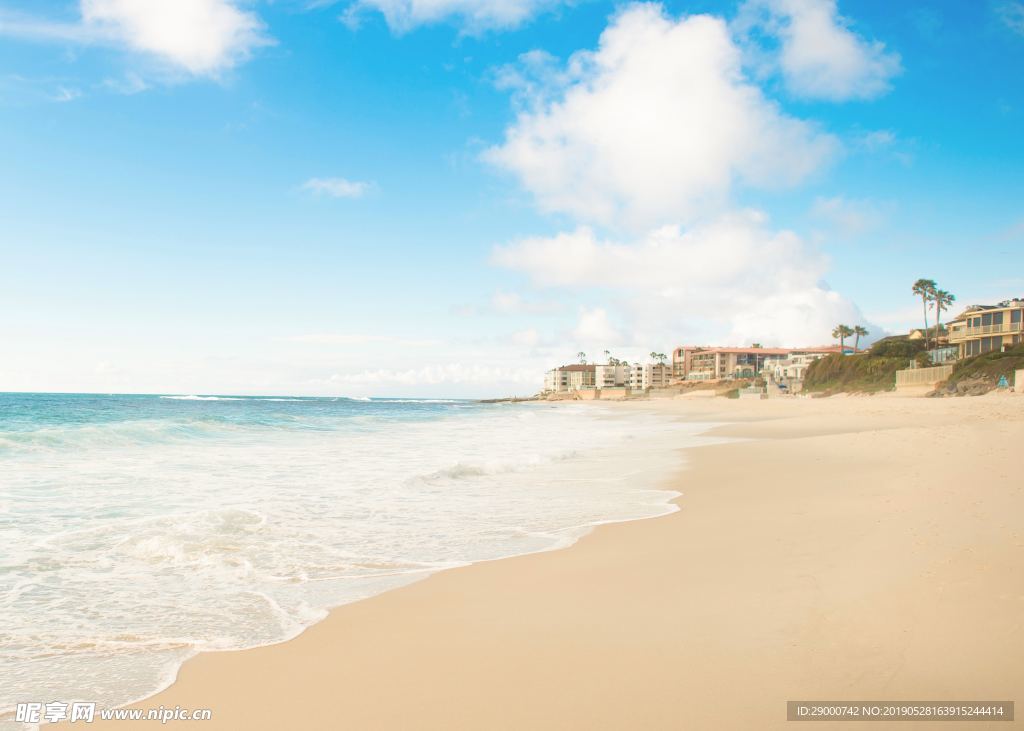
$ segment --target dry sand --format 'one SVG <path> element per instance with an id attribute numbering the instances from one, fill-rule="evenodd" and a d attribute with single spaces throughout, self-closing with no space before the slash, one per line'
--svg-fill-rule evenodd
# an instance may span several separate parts
<path id="1" fill-rule="evenodd" d="M 213 721 L 184 725 L 212 729 L 767 729 L 786 727 L 786 700 L 1024 700 L 1024 473 L 1024 395 L 963 399 L 905 399 L 885 397 L 743 401 L 696 399 L 624 404 L 620 408 L 659 409 L 667 417 L 731 422 L 714 433 L 750 440 L 681 451 L 687 467 L 665 484 L 681 491 L 680 512 L 662 518 L 601 527 L 570 549 L 468 566 L 338 610 L 295 640 L 268 648 L 202 655 L 185 664 L 174 686 L 138 705 L 213 709 Z M 1012 728 L 1019 723 L 923 724 L 903 722 L 867 728 Z M 861 724 L 817 723 L 808 728 L 857 728 Z"/>

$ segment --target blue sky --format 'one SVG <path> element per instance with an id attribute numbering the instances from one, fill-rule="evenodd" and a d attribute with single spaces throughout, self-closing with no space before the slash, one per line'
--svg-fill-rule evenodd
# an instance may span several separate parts
<path id="1" fill-rule="evenodd" d="M 0 390 L 476 396 L 532 392 L 547 367 L 572 359 L 577 350 L 635 359 L 682 343 L 799 345 L 826 342 L 836 322 L 863 323 L 876 335 L 917 325 L 921 310 L 908 289 L 917 277 L 935 278 L 964 305 L 1024 294 L 1018 261 L 1024 237 L 1024 4 L 1017 0 L 954 2 L 787 0 L 621 4 L 543 0 L 365 0 L 361 3 L 110 0 L 35 3 L 0 0 L 0 343 Z"/>

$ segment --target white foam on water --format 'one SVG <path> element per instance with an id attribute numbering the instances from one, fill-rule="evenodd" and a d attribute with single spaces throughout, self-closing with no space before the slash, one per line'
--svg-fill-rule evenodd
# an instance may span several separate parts
<path id="1" fill-rule="evenodd" d="M 657 488 L 680 461 L 678 449 L 697 442 L 705 425 L 674 422 L 658 416 L 597 405 L 522 405 L 462 410 L 424 421 L 382 424 L 360 415 L 351 429 L 266 432 L 226 429 L 199 439 L 143 439 L 138 427 L 112 427 L 119 440 L 75 438 L 73 448 L 22 449 L 0 464 L 0 526 L 9 538 L 0 557 L 0 658 L 0 718 L 21 700 L 85 699 L 109 706 L 137 699 L 171 683 L 181 663 L 199 651 L 245 648 L 287 640 L 324 617 L 328 608 L 394 589 L 448 567 L 569 546 L 596 525 L 672 513 L 674 493 Z"/>
<path id="2" fill-rule="evenodd" d="M 239 401 L 244 399 L 237 397 L 202 396 L 199 395 L 167 395 L 159 397 L 163 399 L 190 401 Z"/>

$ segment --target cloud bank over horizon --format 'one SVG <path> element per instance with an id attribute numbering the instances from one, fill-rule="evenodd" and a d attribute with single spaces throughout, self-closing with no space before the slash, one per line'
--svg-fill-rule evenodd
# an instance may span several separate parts
<path id="1" fill-rule="evenodd" d="M 581 347 L 635 347 L 666 342 L 729 345 L 742 345 L 757 341 L 765 345 L 805 346 L 826 343 L 836 322 L 861 323 L 865 320 L 855 305 L 822 283 L 829 265 L 825 257 L 791 231 L 773 231 L 762 213 L 744 210 L 694 227 L 666 226 L 651 231 L 632 241 L 601 240 L 591 228 L 583 226 L 557 236 L 528 238 L 495 248 L 493 262 L 526 275 L 532 284 L 578 294 L 592 289 L 605 293 L 608 304 L 598 310 L 584 310 L 574 334 Z"/>
<path id="2" fill-rule="evenodd" d="M 744 72 L 742 50 L 724 19 L 705 15 L 671 17 L 660 4 L 633 4 L 612 17 L 594 51 L 577 51 L 564 65 L 539 51 L 524 56 L 518 69 L 504 69 L 498 83 L 511 90 L 520 109 L 503 142 L 483 153 L 486 160 L 514 174 L 542 210 L 570 216 L 576 228 L 549 236 L 525 237 L 494 249 L 493 264 L 525 274 L 531 286 L 561 291 L 588 301 L 604 297 L 605 305 L 583 308 L 570 335 L 581 348 L 638 347 L 643 343 L 685 342 L 722 344 L 811 345 L 828 341 L 835 323 L 863 324 L 864 319 L 856 305 L 823 283 L 830 264 L 815 246 L 789 231 L 772 230 L 767 214 L 738 206 L 746 188 L 788 188 L 802 183 L 839 154 L 839 141 L 815 123 L 788 116 Z"/>

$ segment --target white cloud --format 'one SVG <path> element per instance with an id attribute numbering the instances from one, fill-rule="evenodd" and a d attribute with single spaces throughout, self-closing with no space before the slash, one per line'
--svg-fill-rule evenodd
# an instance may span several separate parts
<path id="1" fill-rule="evenodd" d="M 544 210 L 567 213 L 583 221 L 644 227 L 695 219 L 708 211 L 724 208 L 736 183 L 772 188 L 796 184 L 822 165 L 836 152 L 838 142 L 809 123 L 787 116 L 743 76 L 740 49 L 734 44 L 724 21 L 706 15 L 677 19 L 669 18 L 659 4 L 633 5 L 614 17 L 602 35 L 597 50 L 576 52 L 562 70 L 535 54 L 524 58 L 525 69 L 519 77 L 506 71 L 499 82 L 517 86 L 522 107 L 503 144 L 484 152 L 487 160 L 515 174 Z"/>
<path id="2" fill-rule="evenodd" d="M 374 369 L 351 373 L 340 373 L 332 375 L 328 380 L 331 384 L 374 388 L 417 387 L 443 385 L 482 385 L 487 386 L 496 383 L 535 387 L 542 375 L 532 368 L 518 368 L 500 367 L 478 364 L 448 363 L 403 370 L 393 369 Z"/>
<path id="3" fill-rule="evenodd" d="M 602 240 L 587 226 L 549 238 L 528 238 L 494 250 L 494 263 L 526 274 L 534 285 L 560 288 L 578 294 L 602 293 L 608 303 L 602 307 L 583 311 L 573 335 L 577 343 L 619 345 L 631 338 L 635 344 L 670 344 L 689 340 L 739 345 L 755 341 L 766 344 L 805 345 L 828 341 L 831 330 L 838 321 L 853 324 L 864 321 L 854 305 L 821 283 L 828 261 L 793 233 L 769 231 L 764 215 L 748 211 L 685 230 L 678 226 L 662 226 L 631 242 Z M 623 321 L 624 328 L 612 326 L 610 311 Z"/>
<path id="4" fill-rule="evenodd" d="M 528 329 L 516 332 L 512 335 L 512 342 L 519 346 L 530 348 L 536 347 L 540 341 L 540 334 L 536 329 L 528 328 Z"/>
<path id="5" fill-rule="evenodd" d="M 182 70 L 194 76 L 214 76 L 248 59 L 256 48 L 272 43 L 261 21 L 253 12 L 241 9 L 234 0 L 80 0 L 81 21 L 76 23 L 56 22 L 21 16 L 6 15 L 0 19 L 0 34 L 48 40 L 119 46 L 153 57 L 175 69 Z"/>
<path id="6" fill-rule="evenodd" d="M 891 147 L 897 140 L 896 134 L 892 130 L 882 129 L 867 132 L 860 136 L 859 141 L 860 145 L 869 151 L 874 152 Z"/>
<path id="7" fill-rule="evenodd" d="M 73 101 L 81 97 L 82 93 L 78 89 L 60 86 L 51 98 L 54 101 L 62 103 Z"/>
<path id="8" fill-rule="evenodd" d="M 107 78 L 101 83 L 101 87 L 118 94 L 127 95 L 132 95 L 143 92 L 150 88 L 146 81 L 139 75 L 135 73 L 129 72 L 119 79 L 115 78 Z"/>
<path id="9" fill-rule="evenodd" d="M 301 188 L 318 195 L 325 195 L 335 198 L 359 198 L 364 195 L 373 187 L 371 183 L 359 181 L 350 181 L 346 179 L 337 177 L 333 178 L 313 178 L 306 181 Z"/>
<path id="10" fill-rule="evenodd" d="M 0 9 L 0 35 L 17 37 L 38 40 L 45 40 L 75 42 L 86 42 L 92 40 L 88 30 L 78 23 L 58 22 L 43 20 L 23 14 Z"/>
<path id="11" fill-rule="evenodd" d="M 997 16 L 1004 25 L 1011 30 L 1019 34 L 1024 35 L 1024 3 L 1019 0 L 1005 0 L 1004 2 L 1000 2 L 995 5 L 995 11 Z"/>
<path id="12" fill-rule="evenodd" d="M 416 26 L 455 19 L 471 34 L 487 30 L 512 28 L 521 25 L 538 13 L 557 4 L 557 0 L 356 0 L 345 12 L 342 20 L 351 25 L 358 25 L 358 17 L 361 12 L 368 10 L 378 11 L 383 14 L 389 26 L 396 32 L 405 32 Z"/>
<path id="13" fill-rule="evenodd" d="M 578 322 L 571 335 L 575 342 L 590 347 L 604 345 L 619 345 L 623 339 L 621 332 L 611 323 L 606 309 L 598 307 L 590 309 L 585 308 L 581 309 Z"/>
<path id="14" fill-rule="evenodd" d="M 365 346 L 373 344 L 383 344 L 407 347 L 426 347 L 438 345 L 440 341 L 429 339 L 405 338 L 386 335 L 355 333 L 314 333 L 292 336 L 286 339 L 291 342 L 313 345 L 348 346 Z"/>
<path id="15" fill-rule="evenodd" d="M 85 25 L 105 30 L 134 50 L 154 55 L 195 75 L 213 75 L 248 58 L 253 49 L 268 42 L 261 21 L 253 13 L 241 10 L 230 0 L 121 0 L 81 0 L 82 17 Z"/>
<path id="16" fill-rule="evenodd" d="M 541 315 L 552 314 L 562 309 L 560 303 L 553 301 L 530 300 L 515 292 L 498 291 L 492 296 L 491 305 L 496 313 L 510 315 Z"/>
<path id="17" fill-rule="evenodd" d="M 887 50 L 882 42 L 866 40 L 850 29 L 850 22 L 839 14 L 836 0 L 746 0 L 733 27 L 745 36 L 752 30 L 760 30 L 778 40 L 780 47 L 777 61 L 788 89 L 800 97 L 835 101 L 872 98 L 889 91 L 891 79 L 902 70 L 899 54 Z"/>
<path id="18" fill-rule="evenodd" d="M 848 199 L 841 196 L 832 197 L 817 197 L 811 209 L 811 216 L 826 223 L 838 232 L 847 236 L 856 236 L 877 227 L 882 222 L 882 215 L 875 205 L 869 201 Z"/>

